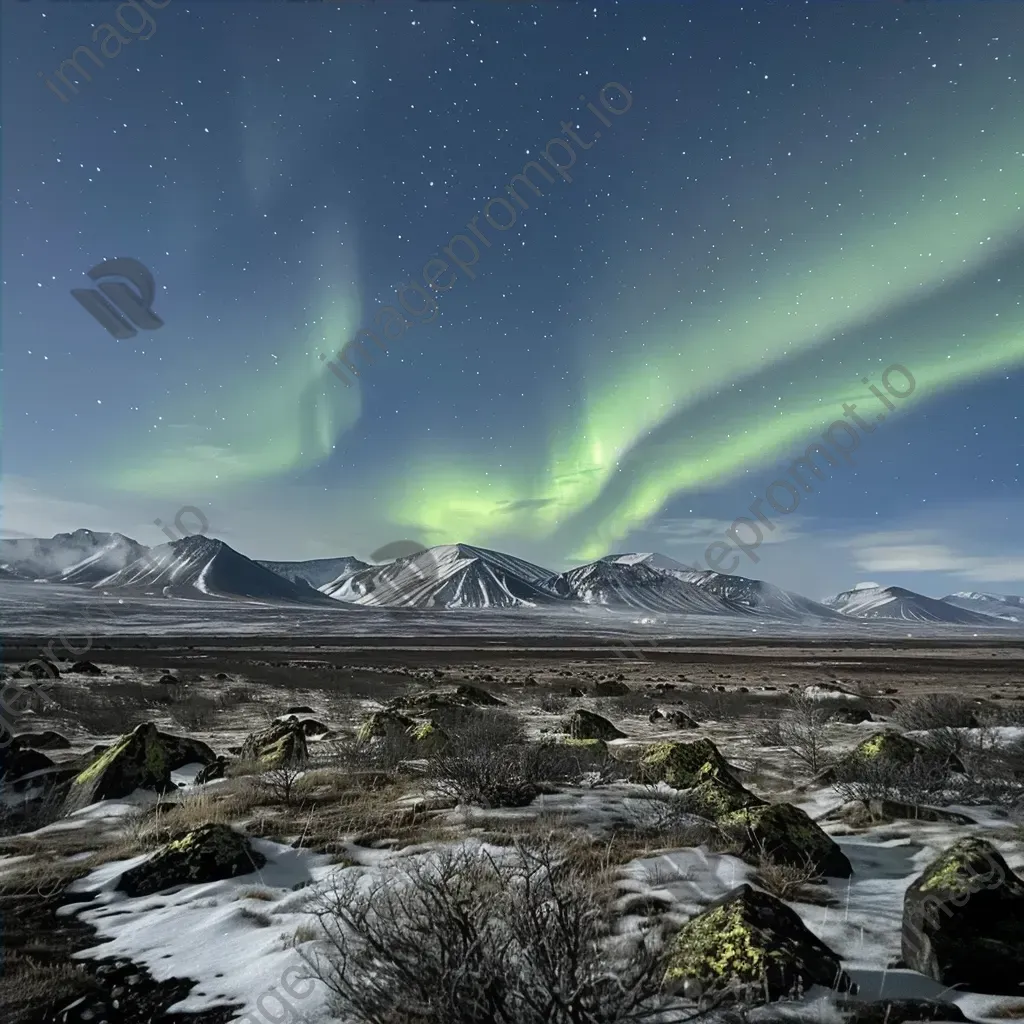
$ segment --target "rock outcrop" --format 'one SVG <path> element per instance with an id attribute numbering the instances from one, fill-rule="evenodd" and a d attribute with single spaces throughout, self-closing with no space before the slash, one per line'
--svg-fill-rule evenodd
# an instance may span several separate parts
<path id="1" fill-rule="evenodd" d="M 903 900 L 902 955 L 907 966 L 947 986 L 960 986 L 972 991 L 998 995 L 1021 995 L 1021 981 L 1024 977 L 1024 882 L 1011 870 L 996 849 L 984 839 L 971 837 L 961 840 L 942 853 L 908 889 Z"/>
<path id="2" fill-rule="evenodd" d="M 209 823 L 192 830 L 182 837 L 167 844 L 147 860 L 122 874 L 115 888 L 131 897 L 150 895 L 175 886 L 217 881 L 251 873 L 264 866 L 266 858 L 252 847 L 247 837 L 222 824 Z"/>
<path id="3" fill-rule="evenodd" d="M 838 955 L 808 929 L 797 914 L 776 897 L 745 884 L 727 893 L 685 924 L 673 939 L 665 981 L 676 990 L 695 986 L 704 994 L 733 992 L 740 999 L 744 987 L 762 997 L 766 992 L 770 1000 L 777 1000 L 818 985 L 841 992 L 854 991 L 854 984 L 842 969 Z"/>

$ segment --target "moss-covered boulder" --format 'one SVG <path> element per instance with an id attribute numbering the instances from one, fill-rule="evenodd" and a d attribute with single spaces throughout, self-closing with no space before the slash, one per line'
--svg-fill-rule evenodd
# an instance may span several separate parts
<path id="1" fill-rule="evenodd" d="M 209 823 L 192 830 L 180 838 L 169 843 L 144 862 L 122 874 L 115 888 L 131 897 L 150 895 L 175 886 L 217 881 L 251 873 L 264 866 L 266 858 L 252 847 L 247 837 L 222 824 Z"/>
<path id="2" fill-rule="evenodd" d="M 399 738 L 408 734 L 415 726 L 414 720 L 394 710 L 384 709 L 370 714 L 362 722 L 357 732 L 357 738 L 359 742 L 365 743 L 374 739 Z"/>
<path id="3" fill-rule="evenodd" d="M 943 760 L 951 771 L 963 772 L 964 768 L 959 759 L 954 754 L 947 757 L 927 748 L 922 744 L 893 730 L 884 730 L 873 735 L 858 745 L 843 761 L 841 765 L 858 760 L 883 761 L 896 766 L 908 766 L 918 759 L 928 761 Z"/>
<path id="4" fill-rule="evenodd" d="M 409 735 L 415 744 L 417 753 L 427 757 L 443 750 L 449 744 L 449 737 L 445 730 L 433 720 L 428 720 L 412 725 L 409 730 Z"/>
<path id="5" fill-rule="evenodd" d="M 691 742 L 666 741 L 652 745 L 638 763 L 638 776 L 641 780 L 651 782 L 662 781 L 676 789 L 690 789 L 702 781 L 701 771 L 706 763 L 726 773 L 730 771 L 729 766 L 713 742 L 707 738 Z"/>
<path id="6" fill-rule="evenodd" d="M 741 785 L 734 777 L 719 766 L 706 762 L 697 773 L 699 781 L 687 794 L 688 800 L 692 802 L 694 813 L 716 820 L 741 809 L 762 806 L 766 803 Z"/>
<path id="7" fill-rule="evenodd" d="M 741 856 L 749 860 L 756 860 L 762 853 L 778 863 L 797 867 L 810 866 L 826 877 L 848 878 L 853 874 L 852 865 L 837 844 L 801 809 L 787 803 L 777 803 L 744 808 L 718 818 L 718 825 L 737 833 L 742 844 Z"/>
<path id="8" fill-rule="evenodd" d="M 144 723 L 119 739 L 95 758 L 72 780 L 64 805 L 64 813 L 69 813 L 101 800 L 122 798 L 137 789 L 150 789 L 162 792 L 175 788 L 170 778 L 170 771 L 194 760 L 201 761 L 189 740 L 160 733 L 153 723 Z"/>
<path id="9" fill-rule="evenodd" d="M 308 761 L 308 755 L 305 734 L 297 721 L 290 720 L 273 725 L 267 729 L 249 735 L 243 743 L 240 753 L 240 760 L 244 762 L 253 762 L 264 768 L 274 768 L 290 765 L 299 765 Z"/>
<path id="10" fill-rule="evenodd" d="M 216 761 L 217 755 L 211 747 L 202 741 L 189 737 L 175 735 L 161 732 L 159 736 L 171 763 L 171 768 L 175 769 L 187 764 L 200 764 L 205 766 Z"/>
<path id="11" fill-rule="evenodd" d="M 904 900 L 902 935 L 902 956 L 908 967 L 949 987 L 956 986 L 982 993 L 1019 996 L 1024 975 L 1024 882 L 1011 870 L 996 849 L 984 839 L 969 837 L 954 844 L 933 861 L 907 890 Z"/>
<path id="12" fill-rule="evenodd" d="M 583 709 L 577 709 L 571 716 L 562 723 L 562 729 L 570 738 L 580 740 L 601 740 L 605 741 L 624 738 L 626 734 L 621 731 L 606 718 L 593 712 Z"/>
<path id="13" fill-rule="evenodd" d="M 760 996 L 766 993 L 770 1000 L 782 999 L 793 992 L 819 985 L 841 992 L 853 991 L 853 983 L 843 970 L 838 955 L 806 928 L 797 914 L 776 897 L 744 884 L 726 894 L 684 925 L 675 937 L 670 948 L 665 982 L 677 990 L 694 981 L 705 994 L 724 993 L 739 986 L 750 986 Z"/>

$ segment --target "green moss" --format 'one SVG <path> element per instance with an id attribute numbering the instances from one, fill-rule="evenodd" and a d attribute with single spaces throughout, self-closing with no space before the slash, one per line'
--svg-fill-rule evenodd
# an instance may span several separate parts
<path id="1" fill-rule="evenodd" d="M 853 758 L 866 758 L 871 759 L 881 757 L 901 763 L 908 763 L 912 762 L 921 749 L 918 744 L 898 733 L 891 730 L 885 730 L 870 737 L 857 746 L 849 756 Z"/>
<path id="2" fill-rule="evenodd" d="M 581 748 L 593 751 L 599 753 L 608 753 L 608 748 L 607 744 L 604 740 L 598 739 L 577 739 L 569 737 L 563 740 L 564 745 L 577 748 Z"/>
<path id="3" fill-rule="evenodd" d="M 940 890 L 954 898 L 977 891 L 979 877 L 988 877 L 992 872 L 994 848 L 984 840 L 973 837 L 969 837 L 956 843 L 945 851 L 925 869 L 920 888 L 922 892 Z M 983 871 L 977 870 L 983 863 L 988 870 Z"/>
<path id="4" fill-rule="evenodd" d="M 74 779 L 75 784 L 86 784 L 101 775 L 130 744 L 134 734 L 128 734 L 121 737 L 106 751 L 102 754 Z"/>
<path id="5" fill-rule="evenodd" d="M 747 982 L 760 980 L 764 975 L 767 961 L 772 954 L 757 943 L 756 936 L 744 919 L 742 902 L 734 901 L 711 910 L 694 918 L 678 933 L 671 952 L 665 977 L 666 981 L 687 978 L 702 980 L 728 981 L 734 979 Z"/>
<path id="6" fill-rule="evenodd" d="M 640 763 L 641 772 L 658 779 L 677 789 L 687 789 L 700 784 L 699 771 L 708 763 L 724 772 L 728 773 L 728 765 L 713 742 L 705 739 L 688 743 L 668 741 L 655 744 L 650 747 Z"/>

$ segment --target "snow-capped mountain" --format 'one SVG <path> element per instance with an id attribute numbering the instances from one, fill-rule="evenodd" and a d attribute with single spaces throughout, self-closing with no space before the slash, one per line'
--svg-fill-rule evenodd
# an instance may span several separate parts
<path id="1" fill-rule="evenodd" d="M 323 596 L 307 585 L 287 580 L 237 552 L 222 541 L 198 535 L 193 535 L 153 548 L 126 567 L 93 585 L 94 589 L 108 591 L 122 588 L 170 597 L 212 597 L 237 598 L 259 601 L 325 604 Z"/>
<path id="2" fill-rule="evenodd" d="M 797 593 L 788 591 L 764 581 L 707 571 L 686 573 L 682 576 L 698 587 L 716 594 L 720 597 L 760 615 L 775 619 L 803 621 L 810 618 L 822 620 L 835 620 L 838 616 L 836 612 L 822 604 Z"/>
<path id="3" fill-rule="evenodd" d="M 992 616 L 1012 622 L 1024 622 L 1024 597 L 1017 595 L 1000 595 L 976 592 L 958 592 L 942 597 L 942 601 L 963 609 Z"/>
<path id="4" fill-rule="evenodd" d="M 71 533 L 60 533 L 51 538 L 0 539 L 0 566 L 15 576 L 35 580 L 50 580 L 56 582 L 92 583 L 122 568 L 145 553 L 148 549 L 134 540 L 118 533 L 95 532 L 81 528 Z M 73 579 L 66 578 L 73 573 Z"/>
<path id="5" fill-rule="evenodd" d="M 301 561 L 281 561 L 255 560 L 257 564 L 262 566 L 295 583 L 304 582 L 315 589 L 366 568 L 370 568 L 370 564 L 352 556 L 316 559 Z"/>
<path id="6" fill-rule="evenodd" d="M 560 575 L 570 596 L 584 603 L 633 608 L 671 613 L 683 613 L 717 615 L 743 615 L 747 610 L 716 594 L 708 592 L 663 570 L 654 568 L 642 561 L 619 561 L 633 556 L 614 556 L 616 560 L 604 559 L 575 568 Z"/>
<path id="7" fill-rule="evenodd" d="M 927 597 L 899 587 L 870 587 L 862 585 L 857 588 L 823 599 L 823 604 L 849 617 L 871 619 L 890 619 L 923 622 L 938 622 L 969 625 L 993 625 L 993 617 L 960 608 L 950 603 Z"/>
<path id="8" fill-rule="evenodd" d="M 811 618 L 816 619 L 835 620 L 839 614 L 817 602 L 763 581 L 706 570 L 692 569 L 669 557 L 657 553 L 635 554 L 608 555 L 603 561 L 624 565 L 648 567 L 700 589 L 704 593 L 715 596 L 732 609 L 738 608 L 771 619 L 791 621 L 801 621 Z"/>
<path id="9" fill-rule="evenodd" d="M 437 546 L 380 566 L 374 566 L 340 578 L 320 588 L 321 592 L 337 600 L 379 607 L 442 608 L 494 608 L 533 607 L 560 601 L 555 589 L 543 585 L 555 576 L 550 570 L 503 553 L 463 544 Z"/>

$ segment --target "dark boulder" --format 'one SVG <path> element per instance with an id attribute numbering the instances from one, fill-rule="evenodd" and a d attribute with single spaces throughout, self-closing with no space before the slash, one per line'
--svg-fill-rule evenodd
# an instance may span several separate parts
<path id="1" fill-rule="evenodd" d="M 314 714 L 314 709 L 305 705 L 289 707 L 284 714 L 289 715 Z"/>
<path id="2" fill-rule="evenodd" d="M 584 709 L 577 709 L 563 724 L 563 729 L 572 739 L 585 740 L 601 740 L 606 741 L 614 739 L 624 738 L 626 734 L 613 725 L 607 718 Z"/>
<path id="3" fill-rule="evenodd" d="M 842 707 L 833 711 L 830 716 L 831 720 L 837 723 L 844 724 L 859 724 L 863 722 L 872 722 L 873 718 L 870 712 L 862 708 Z"/>
<path id="4" fill-rule="evenodd" d="M 785 802 L 745 808 L 719 818 L 719 826 L 735 828 L 741 835 L 742 849 L 741 856 L 749 860 L 755 860 L 763 853 L 778 863 L 798 867 L 809 866 L 825 877 L 848 878 L 853 874 L 852 866 L 844 853 L 829 835 L 801 809 Z"/>
<path id="5" fill-rule="evenodd" d="M 95 748 L 99 756 L 90 756 L 87 764 L 73 780 L 65 801 L 64 812 L 68 813 L 101 800 L 122 798 L 139 788 L 164 792 L 174 788 L 170 778 L 171 771 L 191 763 L 207 764 L 217 759 L 215 753 L 201 741 L 159 732 L 153 723 L 144 723 L 131 732 L 122 736 L 108 748 Z"/>
<path id="6" fill-rule="evenodd" d="M 27 733 L 16 736 L 14 741 L 22 748 L 29 748 L 39 750 L 46 750 L 67 749 L 71 747 L 71 742 L 61 734 L 52 730 L 45 730 L 39 733 Z"/>
<path id="7" fill-rule="evenodd" d="M 87 660 L 83 660 L 74 663 L 71 667 L 69 671 L 73 673 L 85 674 L 94 676 L 98 676 L 103 674 L 102 670 L 92 662 Z"/>
<path id="8" fill-rule="evenodd" d="M 631 692 L 630 688 L 626 683 L 617 680 L 597 681 L 593 688 L 593 695 L 599 697 L 614 697 L 627 695 Z"/>
<path id="9" fill-rule="evenodd" d="M 240 759 L 244 762 L 258 762 L 263 768 L 272 768 L 305 763 L 308 759 L 305 735 L 297 721 L 291 719 L 285 722 L 276 724 L 267 729 L 249 735 L 242 744 Z"/>
<path id="10" fill-rule="evenodd" d="M 55 679 L 60 677 L 60 673 L 56 665 L 49 659 L 44 657 L 42 658 L 34 659 L 22 666 L 22 671 L 27 672 L 36 679 Z"/>
<path id="11" fill-rule="evenodd" d="M 707 738 L 688 743 L 668 741 L 655 744 L 648 748 L 638 765 L 638 776 L 641 781 L 653 782 L 662 781 L 676 789 L 690 789 L 702 780 L 700 772 L 707 763 L 729 774 L 730 767 L 712 741 Z"/>
<path id="12" fill-rule="evenodd" d="M 840 992 L 855 992 L 855 986 L 842 968 L 838 955 L 804 925 L 799 916 L 778 898 L 743 884 L 715 901 L 681 927 L 670 947 L 665 981 L 676 991 L 695 984 L 705 995 L 733 993 L 740 999 L 740 986 L 772 1001 L 782 999 L 794 992 L 818 985 Z"/>
<path id="13" fill-rule="evenodd" d="M 248 874 L 258 870 L 266 864 L 266 858 L 251 846 L 249 839 L 226 825 L 209 823 L 192 830 L 180 838 L 169 843 L 144 862 L 124 872 L 117 883 L 116 889 L 134 897 L 150 895 L 172 887 L 216 881 Z"/>
<path id="14" fill-rule="evenodd" d="M 174 674 L 166 673 L 159 678 L 158 683 L 159 685 L 174 686 L 180 685 L 180 681 Z"/>
<path id="15" fill-rule="evenodd" d="M 974 992 L 998 995 L 1021 995 L 1024 976 L 1024 883 L 1009 867 L 993 845 L 982 839 L 968 836 L 943 852 L 909 887 L 904 898 L 902 937 L 902 957 L 908 967 L 946 986 L 962 987 Z"/>
<path id="16" fill-rule="evenodd" d="M 722 767 L 708 762 L 698 771 L 698 784 L 687 791 L 687 798 L 695 813 L 716 820 L 740 810 L 764 805 L 765 801 L 749 791 Z"/>
<path id="17" fill-rule="evenodd" d="M 384 709 L 372 713 L 363 720 L 357 732 L 357 740 L 363 744 L 375 739 L 392 739 L 404 737 L 415 727 L 414 720 L 391 709 Z"/>
<path id="18" fill-rule="evenodd" d="M 666 715 L 667 724 L 676 729 L 689 729 L 698 727 L 699 723 L 686 713 L 680 710 L 673 710 Z"/>
<path id="19" fill-rule="evenodd" d="M 54 763 L 49 757 L 37 750 L 21 746 L 17 737 L 9 746 L 0 752 L 0 777 L 4 778 L 6 783 L 12 783 L 28 774 L 52 767 Z"/>
<path id="20" fill-rule="evenodd" d="M 171 759 L 154 723 L 144 723 L 128 734 L 122 736 L 74 778 L 64 804 L 64 813 L 67 814 L 101 800 L 124 797 L 140 788 L 163 792 L 174 788 L 170 779 Z"/>
<path id="21" fill-rule="evenodd" d="M 219 756 L 215 761 L 204 766 L 197 774 L 194 781 L 195 785 L 203 785 L 214 780 L 224 778 L 228 764 L 230 763 L 227 758 L 223 756 Z"/>

